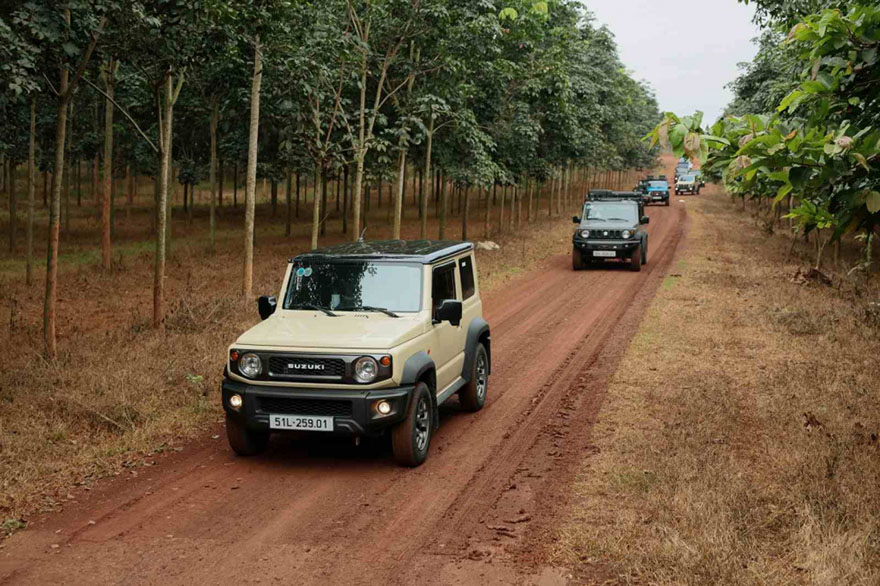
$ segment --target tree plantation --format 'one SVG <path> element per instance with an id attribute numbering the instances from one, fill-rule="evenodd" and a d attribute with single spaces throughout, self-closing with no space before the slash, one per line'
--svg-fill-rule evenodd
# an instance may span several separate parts
<path id="1" fill-rule="evenodd" d="M 166 311 L 164 284 L 174 246 L 168 218 L 183 215 L 188 225 L 204 223 L 206 254 L 216 251 L 218 217 L 234 217 L 241 227 L 239 268 L 242 295 L 252 298 L 254 243 L 260 239 L 257 204 L 290 235 L 298 224 L 310 225 L 312 249 L 333 233 L 355 241 L 372 223 L 390 227 L 391 238 L 400 238 L 403 219 L 418 220 L 420 238 L 491 237 L 490 227 L 561 215 L 582 196 L 573 186 L 591 184 L 619 185 L 628 170 L 653 167 L 655 154 L 641 139 L 661 118 L 653 94 L 623 69 L 610 31 L 594 25 L 585 9 L 574 0 L 325 0 L 320 2 L 180 0 L 146 1 L 74 0 L 5 3 L 0 14 L 0 153 L 9 212 L 7 230 L 10 259 L 25 259 L 28 285 L 38 276 L 34 254 L 35 212 L 48 209 L 43 346 L 48 357 L 56 355 L 55 321 L 59 256 L 71 231 L 70 216 L 80 209 L 94 220 L 89 231 L 103 271 L 112 272 L 120 216 L 138 218 L 153 255 L 153 328 L 164 329 Z M 468 231 L 468 220 L 480 218 L 485 234 Z"/>

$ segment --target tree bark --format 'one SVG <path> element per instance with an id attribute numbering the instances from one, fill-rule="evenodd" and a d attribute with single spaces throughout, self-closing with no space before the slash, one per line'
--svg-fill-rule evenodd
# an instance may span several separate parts
<path id="1" fill-rule="evenodd" d="M 243 292 L 246 300 L 250 300 L 252 296 L 253 282 L 253 256 L 254 228 L 258 142 L 260 96 L 262 76 L 262 50 L 259 35 L 255 37 L 254 60 L 254 70 L 252 79 L 250 123 L 247 173 L 244 256 L 244 277 Z"/>
<path id="2" fill-rule="evenodd" d="M 432 172 L 432 147 L 434 127 L 434 119 L 432 115 L 429 124 L 426 139 L 425 169 L 424 174 L 427 180 L 428 191 L 423 196 L 421 200 L 421 208 L 420 239 L 427 239 L 428 203 L 431 199 L 433 191 L 434 183 Z"/>
<path id="3" fill-rule="evenodd" d="M 291 233 L 292 213 L 292 174 L 288 171 L 285 191 L 286 203 L 286 214 L 285 235 L 289 237 Z"/>
<path id="4" fill-rule="evenodd" d="M 28 155 L 28 203 L 26 237 L 26 283 L 29 287 L 33 281 L 32 268 L 33 262 L 33 224 L 34 218 L 36 173 L 35 166 L 36 120 L 36 96 L 32 96 L 30 106 L 29 142 Z"/>
<path id="5" fill-rule="evenodd" d="M 237 206 L 238 176 L 238 161 L 235 161 L 234 164 L 233 190 L 233 207 L 236 208 Z"/>
<path id="6" fill-rule="evenodd" d="M 70 172 L 69 165 L 65 165 L 63 172 L 64 206 L 64 211 L 63 215 L 64 221 L 64 230 L 66 234 L 70 232 Z M 70 159 L 73 113 L 73 103 L 72 98 L 68 104 L 68 116 L 67 120 L 68 128 L 65 140 L 65 161 L 71 160 Z"/>
<path id="7" fill-rule="evenodd" d="M 216 203 L 218 189 L 217 174 L 217 129 L 219 121 L 219 99 L 215 96 L 212 100 L 212 106 L 209 124 L 210 136 L 210 164 L 209 173 L 210 191 L 209 216 L 209 250 L 210 254 L 215 254 L 216 230 Z"/>
<path id="8" fill-rule="evenodd" d="M 470 197 L 470 189 L 471 189 L 469 185 L 465 185 L 463 188 L 463 192 L 462 196 L 463 200 L 462 215 L 462 240 L 467 240 L 467 233 L 469 209 Z"/>
<path id="9" fill-rule="evenodd" d="M 400 240 L 403 203 L 404 198 L 405 182 L 406 152 L 406 148 L 401 148 L 398 157 L 398 184 L 395 196 L 394 203 L 393 222 L 392 239 L 396 240 Z"/>
<path id="10" fill-rule="evenodd" d="M 113 122 L 114 106 L 112 102 L 115 90 L 114 82 L 116 63 L 115 58 L 109 57 L 104 74 L 105 93 L 109 96 L 105 98 L 104 126 L 103 185 L 103 201 L 101 218 L 102 236 L 101 242 L 102 248 L 102 268 L 108 271 L 111 267 L 111 214 L 113 147 Z"/>
<path id="11" fill-rule="evenodd" d="M 301 196 L 300 187 L 300 172 L 297 170 L 295 178 L 296 184 L 296 188 L 295 215 L 297 219 L 300 217 L 300 194 Z"/>
<path id="12" fill-rule="evenodd" d="M 350 204 L 349 179 L 349 168 L 346 164 L 343 169 L 343 192 L 342 215 L 342 231 L 343 235 L 348 234 L 348 217 Z M 338 208 L 338 196 L 337 198 L 337 210 Z"/>
<path id="13" fill-rule="evenodd" d="M 165 324 L 164 299 L 164 286 L 166 251 L 167 203 L 169 190 L 170 158 L 172 118 L 173 78 L 172 72 L 168 72 L 164 84 L 164 100 L 159 97 L 160 107 L 160 172 L 157 182 L 158 187 L 156 245 L 154 272 L 153 319 L 153 327 L 163 333 Z"/>
<path id="14" fill-rule="evenodd" d="M 323 181 L 322 172 L 322 162 L 316 162 L 315 169 L 315 181 L 313 199 L 313 218 L 311 242 L 311 249 L 313 250 L 318 247 L 318 239 L 321 221 L 320 220 L 321 210 L 318 195 L 318 190 L 320 190 Z"/>
<path id="15" fill-rule="evenodd" d="M 10 252 L 14 252 L 17 228 L 17 193 L 15 175 L 16 165 L 10 158 L 8 166 L 9 168 L 8 178 L 9 192 L 8 190 L 10 219 L 9 242 L 9 248 Z"/>
<path id="16" fill-rule="evenodd" d="M 447 218 L 448 202 L 448 193 L 446 177 L 441 178 L 440 191 L 439 220 L 439 229 L 438 238 L 442 241 L 445 237 L 445 231 Z"/>

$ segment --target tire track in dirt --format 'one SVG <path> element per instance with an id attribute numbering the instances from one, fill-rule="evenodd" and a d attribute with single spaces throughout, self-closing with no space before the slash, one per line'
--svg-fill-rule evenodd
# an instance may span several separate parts
<path id="1" fill-rule="evenodd" d="M 530 535 L 541 535 L 540 521 L 514 536 L 501 538 L 486 529 L 486 520 L 505 517 L 513 493 L 530 493 L 523 506 L 535 507 L 533 515 L 553 515 L 536 501 L 564 491 L 565 463 L 584 456 L 581 446 L 600 402 L 601 389 L 581 379 L 609 342 L 633 333 L 638 320 L 624 324 L 628 315 L 644 308 L 671 257 L 681 231 L 683 208 L 675 206 L 651 209 L 649 262 L 638 275 L 624 270 L 571 271 L 568 249 L 551 258 L 541 272 L 523 276 L 483 300 L 492 331 L 493 374 L 490 380 L 490 400 L 480 413 L 472 415 L 445 407 L 428 464 L 413 471 L 395 467 L 383 447 L 300 439 L 276 441 L 265 457 L 247 460 L 233 458 L 222 440 L 207 440 L 128 481 L 117 479 L 94 491 L 88 502 L 34 524 L 34 528 L 13 537 L 0 555 L 0 583 L 163 583 L 255 581 L 381 583 L 413 577 L 436 583 L 443 572 L 422 574 L 413 568 L 437 568 L 474 550 L 516 562 L 517 547 L 531 548 Z M 510 540 L 510 548 L 494 548 L 496 539 Z M 546 451 L 559 450 L 546 461 Z M 523 489 L 507 490 L 514 483 Z"/>

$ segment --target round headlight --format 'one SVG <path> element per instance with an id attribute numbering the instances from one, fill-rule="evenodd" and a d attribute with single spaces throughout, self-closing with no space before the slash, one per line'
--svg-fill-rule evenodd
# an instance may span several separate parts
<path id="1" fill-rule="evenodd" d="M 239 358 L 238 365 L 239 371 L 245 376 L 249 378 L 255 378 L 261 373 L 262 367 L 260 357 L 253 353 L 245 353 Z"/>
<path id="2" fill-rule="evenodd" d="M 582 230 L 580 233 L 581 237 L 586 238 L 588 238 L 590 235 L 590 231 L 588 230 Z"/>
<path id="3" fill-rule="evenodd" d="M 371 382 L 376 378 L 378 371 L 378 364 L 374 358 L 366 356 L 358 359 L 354 365 L 354 374 L 356 379 L 360 382 L 367 383 Z"/>
<path id="4" fill-rule="evenodd" d="M 621 235 L 623 239 L 626 239 L 630 238 L 632 234 L 630 230 L 623 230 Z"/>

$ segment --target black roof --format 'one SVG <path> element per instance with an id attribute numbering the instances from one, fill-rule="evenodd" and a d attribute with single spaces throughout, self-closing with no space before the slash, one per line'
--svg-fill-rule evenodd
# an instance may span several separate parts
<path id="1" fill-rule="evenodd" d="M 473 249 L 474 245 L 470 242 L 451 241 L 415 240 L 410 241 L 400 240 L 388 241 L 362 241 L 350 242 L 313 250 L 290 259 L 290 263 L 297 260 L 325 260 L 343 258 L 349 260 L 389 260 L 415 262 L 426 264 L 431 264 L 439 260 Z"/>

